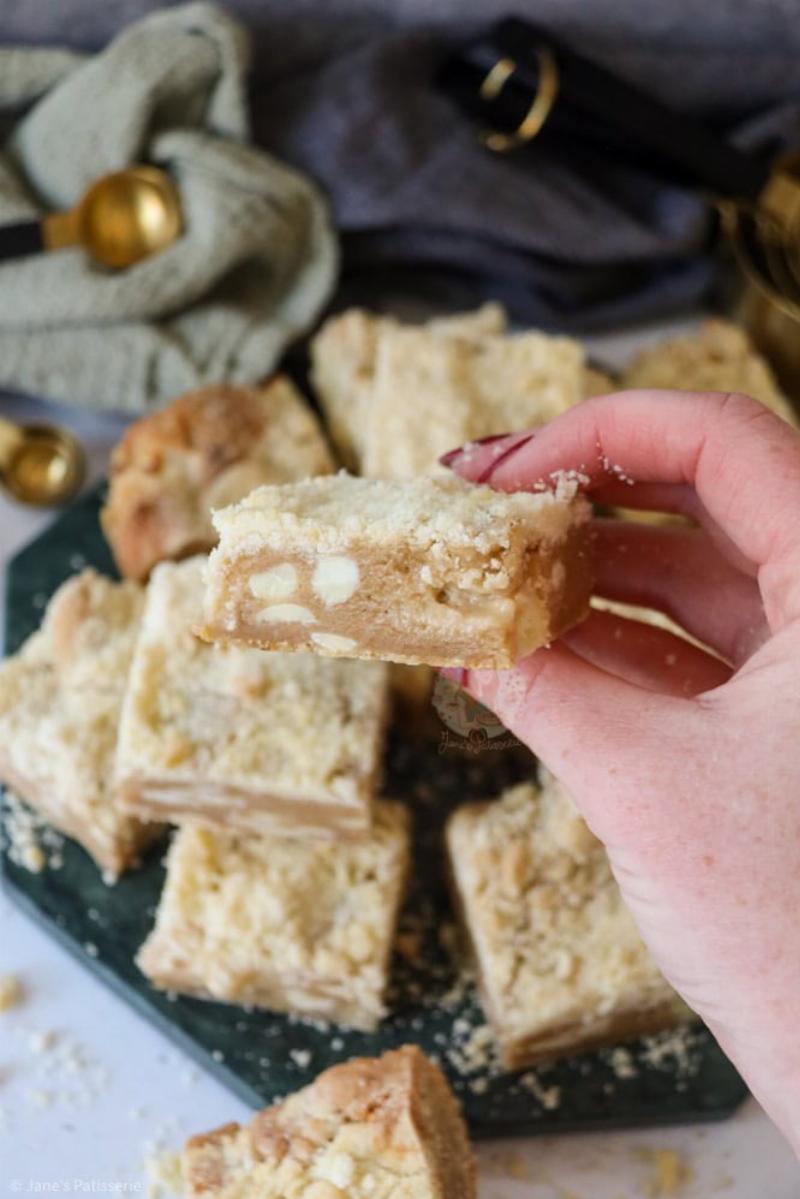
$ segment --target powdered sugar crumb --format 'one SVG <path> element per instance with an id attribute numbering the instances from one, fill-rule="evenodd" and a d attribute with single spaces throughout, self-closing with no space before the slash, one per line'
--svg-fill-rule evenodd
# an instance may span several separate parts
<path id="1" fill-rule="evenodd" d="M 607 456 L 603 454 L 600 457 L 601 464 L 606 473 L 616 476 L 620 481 L 629 485 L 634 485 L 634 479 L 630 477 L 620 465 L 611 463 Z"/>

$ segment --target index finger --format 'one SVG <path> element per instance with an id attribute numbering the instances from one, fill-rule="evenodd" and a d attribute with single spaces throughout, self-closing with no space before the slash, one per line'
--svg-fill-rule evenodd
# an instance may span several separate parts
<path id="1" fill-rule="evenodd" d="M 541 429 L 506 456 L 491 445 L 470 456 L 468 464 L 456 459 L 452 467 L 469 478 L 480 477 L 502 491 L 527 490 L 564 472 L 578 472 L 588 493 L 602 489 L 610 480 L 693 486 L 706 511 L 745 557 L 757 566 L 766 604 L 783 614 L 800 612 L 800 586 L 797 581 L 800 550 L 800 434 L 760 404 L 742 394 L 635 391 L 617 393 L 586 400 Z M 497 456 L 497 467 L 490 469 L 491 453 Z"/>

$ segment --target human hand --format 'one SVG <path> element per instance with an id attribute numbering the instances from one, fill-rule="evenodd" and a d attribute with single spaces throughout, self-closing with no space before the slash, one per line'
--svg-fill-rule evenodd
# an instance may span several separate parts
<path id="1" fill-rule="evenodd" d="M 645 940 L 667 978 L 708 1025 L 762 1104 L 800 1153 L 800 549 L 800 435 L 747 396 L 635 391 L 588 400 L 532 435 L 515 435 L 445 459 L 457 473 L 507 491 L 526 490 L 560 470 L 578 470 L 587 477 L 586 492 L 601 503 L 680 513 L 695 518 L 702 527 L 650 526 L 621 521 L 595 521 L 593 547 L 598 595 L 660 609 L 720 655 L 725 663 L 665 631 L 599 611 L 553 646 L 537 652 L 509 671 L 446 672 L 491 709 L 565 783 L 595 834 L 605 843 L 615 874 Z"/>

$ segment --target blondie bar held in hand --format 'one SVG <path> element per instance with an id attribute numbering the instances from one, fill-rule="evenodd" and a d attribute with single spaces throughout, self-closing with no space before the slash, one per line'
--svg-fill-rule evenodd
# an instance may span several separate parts
<path id="1" fill-rule="evenodd" d="M 398 910 L 405 887 L 409 856 L 408 811 L 400 802 L 376 802 L 372 831 L 367 839 L 349 844 L 215 831 L 188 824 L 177 832 L 169 853 L 166 880 L 153 931 L 138 955 L 139 968 L 161 989 L 318 1018 L 369 1031 L 387 1014 L 383 1003 Z"/>
<path id="2" fill-rule="evenodd" d="M 457 1102 L 440 1070 L 416 1047 L 408 1045 L 375 1059 L 357 1058 L 326 1070 L 309 1086 L 255 1116 L 246 1128 L 231 1123 L 213 1132 L 192 1138 L 184 1148 L 182 1170 L 189 1199 L 476 1199 L 476 1166 Z"/>
<path id="3" fill-rule="evenodd" d="M 382 751 L 389 669 L 380 663 L 335 662 L 306 655 L 265 654 L 248 648 L 210 646 L 198 640 L 191 630 L 202 617 L 203 557 L 177 564 L 161 563 L 152 574 L 120 726 L 117 768 L 127 809 L 144 819 L 173 821 L 195 819 L 222 827 L 285 835 L 364 836 L 369 832 L 371 804 Z"/>
<path id="4" fill-rule="evenodd" d="M 304 650 L 328 655 L 446 666 L 504 668 L 553 639 L 586 614 L 590 589 L 589 555 L 587 548 L 588 503 L 576 494 L 576 482 L 562 479 L 552 491 L 504 494 L 451 477 L 384 481 L 338 475 L 289 485 L 259 488 L 242 502 L 213 514 L 221 542 L 209 559 L 204 626 L 200 635 L 224 643 L 243 643 L 276 650 Z"/>
<path id="5" fill-rule="evenodd" d="M 447 849 L 458 906 L 478 969 L 482 998 L 507 1069 L 520 1069 L 544 1059 L 652 1033 L 692 1018 L 690 1012 L 662 976 L 639 935 L 615 881 L 603 846 L 592 834 L 560 783 L 550 776 L 541 792 L 531 784 L 516 785 L 491 803 L 468 804 L 458 809 L 447 823 Z"/>

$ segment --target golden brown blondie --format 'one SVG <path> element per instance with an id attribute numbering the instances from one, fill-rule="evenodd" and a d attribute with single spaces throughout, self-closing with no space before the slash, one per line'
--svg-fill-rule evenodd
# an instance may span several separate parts
<path id="1" fill-rule="evenodd" d="M 626 388 L 663 388 L 701 392 L 706 391 L 739 392 L 755 398 L 791 424 L 798 426 L 798 417 L 789 401 L 780 389 L 769 364 L 756 350 L 744 329 L 722 319 L 713 319 L 703 323 L 695 334 L 663 341 L 639 352 L 627 366 L 622 375 L 621 385 Z"/>
<path id="2" fill-rule="evenodd" d="M 381 663 L 337 662 L 308 655 L 267 654 L 241 647 L 224 648 L 203 643 L 191 631 L 201 618 L 204 558 L 193 558 L 179 564 L 163 563 L 153 572 L 121 720 L 117 766 L 127 810 L 146 819 L 198 819 L 218 826 L 285 835 L 360 836 L 368 833 L 371 807 L 382 752 L 389 670 Z"/>
<path id="3" fill-rule="evenodd" d="M 504 494 L 451 477 L 385 481 L 340 476 L 257 490 L 239 504 L 214 514 L 221 542 L 209 559 L 203 635 L 223 643 L 247 643 L 269 649 L 305 650 L 334 656 L 386 659 L 399 662 L 502 668 L 550 641 L 585 614 L 591 589 L 586 541 L 589 508 L 571 483 L 563 482 L 552 492 Z"/>
<path id="4" fill-rule="evenodd" d="M 311 343 L 312 379 L 332 439 L 343 464 L 358 474 L 361 468 L 365 450 L 365 431 L 374 394 L 376 363 L 380 343 L 385 333 L 402 326 L 395 318 L 354 308 L 332 317 L 325 323 Z M 431 320 L 413 327 L 425 344 L 430 338 L 456 336 L 468 339 L 505 331 L 506 314 L 500 304 L 488 303 L 475 311 Z"/>
<path id="5" fill-rule="evenodd" d="M 478 969 L 481 994 L 506 1068 L 519 1069 L 544 1059 L 657 1031 L 691 1017 L 686 1007 L 660 973 L 640 937 L 611 872 L 606 852 L 590 831 L 559 782 L 550 777 L 541 791 L 529 783 L 513 787 L 493 802 L 465 805 L 451 817 L 447 827 L 448 856 L 458 905 Z"/>
<path id="6" fill-rule="evenodd" d="M 476 1167 L 459 1106 L 440 1070 L 415 1046 L 408 1045 L 376 1059 L 357 1058 L 326 1070 L 308 1087 L 256 1115 L 246 1128 L 231 1123 L 209 1134 L 193 1137 L 185 1147 L 182 1166 L 189 1199 L 476 1199 Z"/>
<path id="7" fill-rule="evenodd" d="M 370 477 L 405 478 L 430 472 L 442 473 L 436 461 L 444 452 L 487 436 L 520 431 L 547 422 L 597 391 L 605 390 L 596 372 L 588 372 L 583 346 L 572 338 L 551 336 L 535 331 L 507 336 L 493 335 L 477 338 L 433 337 L 413 328 L 396 327 L 386 331 L 379 341 L 372 399 L 363 419 L 364 439 L 361 472 Z"/>
<path id="8" fill-rule="evenodd" d="M 140 851 L 158 830 L 144 825 L 121 809 L 119 791 L 112 778 L 120 712 L 143 604 L 143 590 L 135 583 L 119 584 L 88 569 L 64 583 L 50 600 L 41 628 L 27 640 L 19 652 L 0 665 L 0 778 L 58 829 L 79 841 L 111 878 L 135 862 Z"/>
<path id="9" fill-rule="evenodd" d="M 316 417 L 288 378 L 278 375 L 263 387 L 255 388 L 220 384 L 182 395 L 164 408 L 130 425 L 112 456 L 109 496 L 100 518 L 121 572 L 128 577 L 144 580 L 159 561 L 180 559 L 210 549 L 217 540 L 210 517 L 211 509 L 237 501 L 260 484 L 285 482 L 331 472 L 334 463 Z"/>
<path id="10" fill-rule="evenodd" d="M 139 968 L 160 988 L 233 1003 L 252 1005 L 331 1021 L 370 1031 L 385 1014 L 384 997 L 398 909 L 404 893 L 409 854 L 408 812 L 399 802 L 378 801 L 374 806 L 373 828 L 367 839 L 349 844 L 219 831 L 188 825 L 177 832 L 168 856 L 167 877 L 154 929 L 138 955 Z"/>

